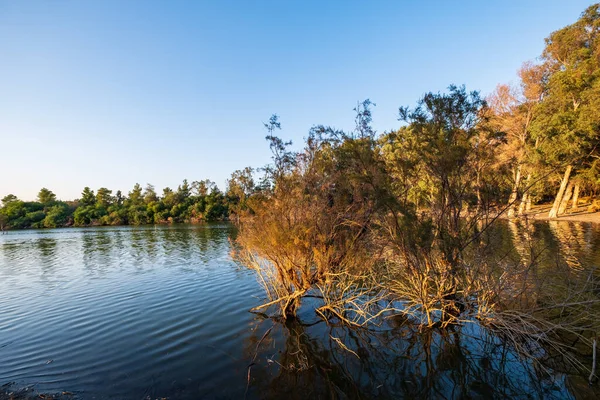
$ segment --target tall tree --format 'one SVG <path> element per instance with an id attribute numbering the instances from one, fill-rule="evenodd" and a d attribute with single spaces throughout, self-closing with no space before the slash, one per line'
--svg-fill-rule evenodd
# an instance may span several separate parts
<path id="1" fill-rule="evenodd" d="M 586 9 L 578 21 L 551 34 L 546 40 L 546 45 L 542 57 L 548 72 L 545 84 L 544 98 L 540 105 L 535 119 L 533 132 L 539 142 L 538 151 L 547 164 L 564 172 L 554 203 L 548 216 L 556 217 L 567 188 L 572 187 L 568 185 L 572 172 L 586 167 L 592 155 L 598 151 L 597 147 L 599 138 L 600 110 L 600 4 L 595 4 Z"/>
<path id="2" fill-rule="evenodd" d="M 203 197 L 208 195 L 216 185 L 214 185 L 216 184 L 208 179 L 204 179 L 206 180 L 198 181 L 194 181 L 191 186 L 197 196 L 199 196 Z"/>
<path id="3" fill-rule="evenodd" d="M 47 204 L 56 201 L 56 196 L 53 192 L 46 188 L 42 188 L 39 192 L 37 198 L 39 202 L 43 204 Z"/>
<path id="4" fill-rule="evenodd" d="M 135 183 L 133 190 L 129 192 L 128 197 L 129 203 L 132 205 L 139 205 L 143 203 L 143 196 L 142 192 L 143 192 L 141 185 L 139 183 Z"/>
<path id="5" fill-rule="evenodd" d="M 144 191 L 144 201 L 147 205 L 153 202 L 157 202 L 159 199 L 154 186 L 149 183 L 148 183 Z"/>
<path id="6" fill-rule="evenodd" d="M 291 152 L 288 147 L 292 145 L 292 141 L 285 141 L 275 135 L 276 130 L 281 130 L 281 123 L 280 123 L 278 114 L 273 114 L 270 118 L 268 123 L 263 124 L 268 133 L 265 138 L 269 143 L 274 163 L 264 168 L 267 176 L 267 180 L 270 180 L 272 184 L 293 168 L 295 160 L 295 153 Z"/>
<path id="7" fill-rule="evenodd" d="M 518 194 L 521 189 L 524 172 L 527 172 L 526 185 L 523 195 L 527 195 L 527 187 L 531 180 L 531 169 L 525 171 L 528 150 L 532 147 L 530 140 L 531 135 L 530 131 L 536 105 L 541 101 L 543 91 L 542 87 L 544 66 L 530 63 L 525 63 L 519 71 L 520 87 L 512 87 L 508 85 L 498 85 L 493 94 L 488 98 L 491 114 L 491 123 L 494 129 L 504 133 L 506 142 L 498 148 L 498 161 L 506 164 L 512 169 L 512 187 L 508 202 L 508 217 L 515 216 Z"/>
<path id="8" fill-rule="evenodd" d="M 79 203 L 85 206 L 94 206 L 96 203 L 96 198 L 94 192 L 90 188 L 86 186 L 82 192 L 82 195 Z"/>
<path id="9" fill-rule="evenodd" d="M 461 252 L 472 232 L 463 229 L 464 223 L 463 219 L 468 216 L 469 197 L 481 191 L 481 179 L 478 179 L 475 153 L 485 133 L 481 128 L 484 124 L 486 103 L 477 92 L 467 92 L 465 88 L 451 85 L 448 93 L 427 93 L 418 103 L 416 108 L 400 107 L 400 120 L 410 123 L 411 131 L 419 140 L 416 150 L 424 166 L 423 170 L 430 178 L 435 191 L 430 198 L 429 208 L 435 222 L 436 235 L 446 260 L 454 269 L 458 264 Z"/>
<path id="10" fill-rule="evenodd" d="M 107 208 L 112 204 L 114 200 L 112 196 L 112 190 L 102 187 L 97 190 L 96 197 L 96 203 L 102 207 Z"/>
<path id="11" fill-rule="evenodd" d="M 229 198 L 230 206 L 230 211 L 239 216 L 240 211 L 247 209 L 247 199 L 253 192 L 255 188 L 255 184 L 253 178 L 253 168 L 247 167 L 243 170 L 235 170 L 228 181 L 227 190 L 227 197 Z"/>

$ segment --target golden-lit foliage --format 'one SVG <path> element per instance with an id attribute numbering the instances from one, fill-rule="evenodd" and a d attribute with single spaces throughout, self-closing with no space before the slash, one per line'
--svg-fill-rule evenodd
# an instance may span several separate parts
<path id="1" fill-rule="evenodd" d="M 256 309 L 277 308 L 282 318 L 295 318 L 304 298 L 315 298 L 314 311 L 320 318 L 356 327 L 371 327 L 387 317 L 400 315 L 423 327 L 446 327 L 473 323 L 498 332 L 523 355 L 535 359 L 536 346 L 547 346 L 548 351 L 560 354 L 579 370 L 584 367 L 567 347 L 565 338 L 580 344 L 587 352 L 600 327 L 600 305 L 595 274 L 574 273 L 571 265 L 559 265 L 550 277 L 537 263 L 539 253 L 528 226 L 511 225 L 519 251 L 520 260 L 490 259 L 486 236 L 496 220 L 506 212 L 510 218 L 529 208 L 531 190 L 539 198 L 558 183 L 554 171 L 567 166 L 557 197 L 557 212 L 564 212 L 573 193 L 579 194 L 579 180 L 568 183 L 571 169 L 581 175 L 585 164 L 572 158 L 562 163 L 564 156 L 582 157 L 581 149 L 591 150 L 586 161 L 598 155 L 588 144 L 593 135 L 589 124 L 600 126 L 590 112 L 592 100 L 581 107 L 593 121 L 555 121 L 552 114 L 540 115 L 561 102 L 558 78 L 568 67 L 555 69 L 548 59 L 559 53 L 564 32 L 552 35 L 543 64 L 524 64 L 519 72 L 520 86 L 499 85 L 486 102 L 477 93 L 452 85 L 447 93 L 426 93 L 413 109 L 402 107 L 398 113 L 405 126 L 378 136 L 371 127 L 370 100 L 357 106 L 356 128 L 351 134 L 320 126 L 313 127 L 301 152 L 289 152 L 289 144 L 273 135 L 281 126 L 276 115 L 266 125 L 274 163 L 266 167 L 262 183 L 251 193 L 244 193 L 244 207 L 240 209 L 235 257 L 254 270 L 269 299 Z M 581 131 L 560 136 L 558 129 L 564 123 Z M 572 139 L 572 148 L 565 152 L 555 145 Z M 584 14 L 595 24 L 598 6 Z M 540 121 L 557 123 L 547 130 Z M 553 155 L 541 164 L 540 154 Z"/>
<path id="2" fill-rule="evenodd" d="M 296 156 L 296 163 L 285 174 L 277 176 L 272 189 L 256 194 L 248 200 L 249 211 L 242 218 L 238 243 L 241 249 L 238 255 L 257 270 L 270 298 L 280 305 L 283 316 L 293 315 L 301 297 L 311 289 L 319 288 L 330 296 L 335 296 L 336 288 L 332 289 L 344 274 L 368 274 L 376 270 L 381 262 L 380 251 L 374 244 L 373 222 L 386 212 L 386 195 L 378 192 L 388 183 L 380 159 L 370 139 L 348 139 L 340 143 L 330 140 L 318 140 L 315 136 L 304 153 Z"/>

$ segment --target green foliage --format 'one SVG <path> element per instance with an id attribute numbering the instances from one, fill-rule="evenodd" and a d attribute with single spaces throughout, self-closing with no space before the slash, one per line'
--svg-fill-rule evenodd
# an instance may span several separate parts
<path id="1" fill-rule="evenodd" d="M 80 200 L 80 204 L 84 206 L 91 206 L 95 205 L 96 201 L 96 198 L 93 191 L 88 187 L 85 187 L 82 193 L 82 196 Z"/>
<path id="2" fill-rule="evenodd" d="M 89 225 L 92 221 L 96 219 L 95 207 L 90 205 L 84 205 L 77 208 L 74 213 L 74 221 L 75 225 L 82 226 Z"/>
<path id="3" fill-rule="evenodd" d="M 108 207 L 112 204 L 114 200 L 112 196 L 112 190 L 110 190 L 106 188 L 99 188 L 96 194 L 96 204 L 104 208 Z"/>
<path id="4" fill-rule="evenodd" d="M 494 151 L 485 151 L 486 147 L 492 149 L 501 143 L 497 134 L 488 128 L 486 115 L 487 105 L 477 92 L 467 93 L 465 88 L 451 85 L 447 94 L 427 93 L 418 103 L 416 109 L 400 108 L 400 119 L 410 124 L 410 129 L 401 129 L 393 139 L 400 141 L 399 147 L 407 147 L 409 157 L 401 156 L 397 159 L 401 164 L 394 170 L 405 170 L 405 163 L 413 164 L 417 159 L 420 166 L 420 178 L 428 182 L 431 192 L 427 205 L 428 212 L 436 222 L 433 232 L 443 246 L 442 250 L 449 265 L 455 265 L 462 249 L 473 233 L 463 227 L 470 224 L 469 217 L 477 218 L 490 202 L 486 189 L 495 177 L 491 169 L 485 167 L 493 164 Z"/>
<path id="5" fill-rule="evenodd" d="M 543 53 L 543 65 L 546 71 L 543 81 L 543 100 L 537 108 L 532 126 L 532 134 L 539 144 L 536 149 L 539 163 L 552 166 L 575 165 L 586 165 L 593 161 L 600 133 L 600 4 L 595 4 L 587 9 L 576 23 L 552 33 L 546 40 L 546 47 Z"/>
<path id="6" fill-rule="evenodd" d="M 56 201 L 56 195 L 44 187 L 39 193 L 37 202 L 23 202 L 13 195 L 3 197 L 0 209 L 0 224 L 2 229 L 55 228 L 74 225 L 78 226 L 101 225 L 138 225 L 159 223 L 215 221 L 224 220 L 229 217 L 229 199 L 211 182 L 207 180 L 190 185 L 185 179 L 176 192 L 168 188 L 164 188 L 162 197 L 158 196 L 153 186 L 148 184 L 145 190 L 137 183 L 126 198 L 119 190 L 113 197 L 111 189 L 99 188 L 95 194 L 89 187 L 85 187 L 80 200 L 71 204 L 66 202 Z"/>
<path id="7" fill-rule="evenodd" d="M 47 211 L 44 219 L 42 222 L 43 227 L 50 228 L 54 228 L 61 227 L 67 225 L 71 218 L 72 211 L 71 211 L 69 206 L 65 203 L 61 202 L 47 209 Z"/>
<path id="8" fill-rule="evenodd" d="M 149 184 L 147 184 L 147 185 L 144 192 L 144 201 L 147 205 L 148 204 L 159 201 L 157 194 L 153 185 Z"/>
<path id="9" fill-rule="evenodd" d="M 12 202 L 18 201 L 18 199 L 15 195 L 11 194 L 8 194 L 1 200 L 3 205 L 5 206 Z"/>
<path id="10" fill-rule="evenodd" d="M 247 209 L 247 199 L 255 190 L 255 185 L 253 177 L 253 168 L 247 167 L 243 170 L 238 170 L 233 173 L 228 181 L 228 185 L 226 194 L 230 209 L 232 214 L 238 214 Z"/>
<path id="11" fill-rule="evenodd" d="M 38 202 L 42 203 L 43 204 L 47 204 L 56 201 L 56 196 L 53 192 L 46 188 L 42 188 L 38 194 Z"/>

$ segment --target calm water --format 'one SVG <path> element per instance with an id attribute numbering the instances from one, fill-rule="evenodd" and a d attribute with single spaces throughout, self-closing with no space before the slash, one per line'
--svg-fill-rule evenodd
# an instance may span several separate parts
<path id="1" fill-rule="evenodd" d="M 400 320 L 393 319 L 376 334 L 348 330 L 318 322 L 308 303 L 300 312 L 301 322 L 280 324 L 247 311 L 260 303 L 263 293 L 252 272 L 234 263 L 229 256 L 233 228 L 224 224 L 14 231 L 0 237 L 0 385 L 14 381 L 16 387 L 32 386 L 40 392 L 70 391 L 82 398 L 138 399 L 164 397 L 173 399 L 212 398 L 367 398 L 373 397 L 486 398 L 494 397 L 567 398 L 594 395 L 581 379 L 557 371 L 553 377 L 542 376 L 528 363 L 518 359 L 500 341 L 471 326 L 442 336 L 436 332 L 420 333 Z M 600 265 L 600 227 L 587 224 L 537 224 L 533 232 L 547 248 L 546 261 L 550 266 L 556 259 L 585 265 Z M 519 258 L 522 233 L 519 227 L 502 224 L 492 236 L 500 255 Z M 343 350 L 338 343 L 343 342 L 353 353 Z"/>

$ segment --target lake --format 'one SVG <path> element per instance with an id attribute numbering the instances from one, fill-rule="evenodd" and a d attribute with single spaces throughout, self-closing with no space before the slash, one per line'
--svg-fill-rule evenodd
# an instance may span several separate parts
<path id="1" fill-rule="evenodd" d="M 545 375 L 530 361 L 520 359 L 500 340 L 473 325 L 441 334 L 435 331 L 420 332 L 400 318 L 392 318 L 372 332 L 325 324 L 316 317 L 307 300 L 296 321 L 282 323 L 248 311 L 264 301 L 264 294 L 253 272 L 234 262 L 230 256 L 230 240 L 236 233 L 230 224 L 207 224 L 135 227 L 107 227 L 12 231 L 0 237 L 0 384 L 11 383 L 15 388 L 31 387 L 40 392 L 69 391 L 84 399 L 132 399 L 259 398 L 493 398 L 569 398 L 594 396 L 596 388 L 588 389 L 586 379 L 557 367 Z M 544 249 L 543 261 L 549 267 L 558 259 L 584 269 L 600 265 L 600 225 L 538 222 L 530 230 Z M 518 259 L 522 251 L 521 226 L 502 221 L 491 235 L 497 254 Z"/>

